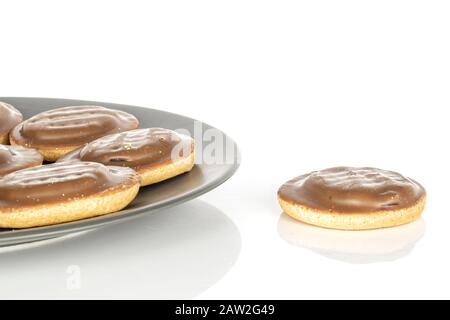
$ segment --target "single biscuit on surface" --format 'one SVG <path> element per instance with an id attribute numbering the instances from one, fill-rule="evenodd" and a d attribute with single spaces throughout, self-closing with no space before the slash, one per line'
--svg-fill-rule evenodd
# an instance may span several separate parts
<path id="1" fill-rule="evenodd" d="M 4 176 L 15 171 L 38 166 L 42 165 L 43 161 L 43 157 L 37 150 L 16 146 L 4 145 L 0 145 L 0 177 Z"/>
<path id="2" fill-rule="evenodd" d="M 192 138 L 167 129 L 159 128 L 150 128 L 146 129 L 139 129 L 111 135 L 100 138 L 61 157 L 57 162 L 75 161 L 89 161 L 101 163 L 105 165 L 111 165 L 129 167 L 138 172 L 141 177 L 141 186 L 145 186 L 163 181 L 189 171 L 194 167 L 195 161 L 195 144 Z"/>
<path id="3" fill-rule="evenodd" d="M 278 191 L 279 202 L 285 213 L 298 220 L 311 224 L 327 228 L 347 230 L 365 230 L 397 226 L 417 220 L 421 215 L 425 206 L 426 198 L 426 191 L 420 184 L 395 172 L 371 168 L 336 167 L 303 175 L 285 183 Z"/>
<path id="4" fill-rule="evenodd" d="M 111 134 L 121 132 L 138 128 L 139 122 L 134 116 L 128 113 L 121 111 L 98 106 L 73 106 L 55 109 L 38 114 L 23 122 L 18 125 L 11 131 L 9 136 L 11 144 L 32 148 L 36 149 L 42 153 L 46 161 L 54 162 L 65 154 L 75 149 L 100 137 Z"/>
<path id="5" fill-rule="evenodd" d="M 0 144 L 9 144 L 9 134 L 12 129 L 20 123 L 22 122 L 23 118 L 22 114 L 15 108 L 9 104 L 0 101 Z"/>
<path id="6" fill-rule="evenodd" d="M 119 211 L 128 205 L 137 195 L 140 185 L 140 178 L 136 172 L 130 168 L 116 167 L 107 167 L 101 164 L 89 162 L 66 162 L 17 171 L 7 175 L 0 179 L 0 228 L 25 228 L 55 224 L 88 218 Z"/>

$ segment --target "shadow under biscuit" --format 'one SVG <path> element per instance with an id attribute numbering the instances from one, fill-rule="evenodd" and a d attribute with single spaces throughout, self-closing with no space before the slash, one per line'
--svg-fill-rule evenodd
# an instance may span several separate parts
<path id="1" fill-rule="evenodd" d="M 394 261 L 408 255 L 413 249 L 416 243 L 423 237 L 426 227 L 423 218 L 411 223 L 397 227 L 383 229 L 362 231 L 348 231 L 329 229 L 319 227 L 303 223 L 294 219 L 283 213 L 280 217 L 278 224 L 278 232 L 281 238 L 292 245 L 303 248 L 309 249 L 325 257 L 353 264 L 365 264 Z"/>
<path id="2" fill-rule="evenodd" d="M 123 223 L 61 238 L 0 248 L 0 299 L 28 298 L 51 299 L 98 299 L 191 299 L 203 292 L 223 277 L 235 263 L 240 253 L 241 239 L 238 229 L 226 215 L 216 208 L 200 200 L 195 200 L 188 203 Z M 78 276 L 77 281 L 73 282 L 73 276 Z M 78 283 L 76 287 L 71 286 Z"/>

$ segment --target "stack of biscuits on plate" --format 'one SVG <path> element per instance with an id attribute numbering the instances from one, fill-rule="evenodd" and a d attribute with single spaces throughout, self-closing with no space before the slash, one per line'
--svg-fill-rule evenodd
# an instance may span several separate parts
<path id="1" fill-rule="evenodd" d="M 128 113 L 99 106 L 74 106 L 58 108 L 38 114 L 25 120 L 19 110 L 9 104 L 0 102 L 0 228 L 26 228 L 67 222 L 112 213 L 121 210 L 130 204 L 138 194 L 140 187 L 151 185 L 187 172 L 193 168 L 195 160 L 194 139 L 163 128 L 139 128 L 139 122 L 136 117 Z"/>

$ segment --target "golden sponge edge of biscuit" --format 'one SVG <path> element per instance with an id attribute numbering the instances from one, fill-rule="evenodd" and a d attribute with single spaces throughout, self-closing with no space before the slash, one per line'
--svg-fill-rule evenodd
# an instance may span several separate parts
<path id="1" fill-rule="evenodd" d="M 139 179 L 135 179 L 132 184 L 125 184 L 121 186 L 82 198 L 54 203 L 36 205 L 4 209 L 0 209 L 0 228 L 27 228 L 57 224 L 85 219 L 117 212 L 129 205 L 136 197 L 140 188 Z"/>
<path id="2" fill-rule="evenodd" d="M 20 146 L 30 148 L 32 148 L 38 151 L 43 155 L 44 159 L 44 161 L 49 162 L 56 162 L 59 158 L 72 151 L 78 148 L 80 146 L 60 147 L 51 147 L 33 146 L 29 146 L 21 144 L 14 140 L 13 136 L 11 134 L 9 137 L 9 142 L 14 146 Z"/>
<path id="3" fill-rule="evenodd" d="M 188 157 L 184 157 L 175 161 L 155 167 L 151 167 L 143 168 L 137 171 L 141 178 L 141 186 L 146 186 L 158 183 L 169 179 L 190 171 L 192 170 L 195 164 L 195 151 L 193 151 Z"/>
<path id="4" fill-rule="evenodd" d="M 386 210 L 367 213 L 345 213 L 333 212 L 312 208 L 284 200 L 278 196 L 278 200 L 285 213 L 295 219 L 305 223 L 325 228 L 343 230 L 354 230 L 352 231 L 377 229 L 393 227 L 403 225 L 414 221 L 420 218 L 425 206 L 426 200 L 426 194 L 416 203 L 412 206 L 395 210 Z"/>
<path id="5" fill-rule="evenodd" d="M 10 141 L 9 140 L 9 135 L 8 133 L 6 134 L 0 134 L 0 144 L 7 145 L 9 145 Z"/>

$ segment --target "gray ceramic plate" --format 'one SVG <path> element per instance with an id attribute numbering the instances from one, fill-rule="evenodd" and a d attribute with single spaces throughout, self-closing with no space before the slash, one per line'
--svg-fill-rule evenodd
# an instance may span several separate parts
<path id="1" fill-rule="evenodd" d="M 216 149 L 213 153 L 220 155 L 217 162 L 208 161 L 197 164 L 191 172 L 158 184 L 142 188 L 136 199 L 125 209 L 119 212 L 107 215 L 58 225 L 18 230 L 0 229 L 0 246 L 16 244 L 52 238 L 72 233 L 91 229 L 120 222 L 165 208 L 179 204 L 197 197 L 217 187 L 231 177 L 237 171 L 239 160 L 239 153 L 236 145 L 230 138 L 220 131 L 204 123 L 196 122 L 194 119 L 158 110 L 133 106 L 89 101 L 60 99 L 0 97 L 0 100 L 11 104 L 21 111 L 26 119 L 35 114 L 58 107 L 78 105 L 94 104 L 121 110 L 134 114 L 139 119 L 141 128 L 150 127 L 162 127 L 175 130 L 182 129 L 188 130 L 196 140 L 197 146 L 197 155 L 204 153 L 210 154 L 211 150 Z M 216 145 L 211 145 L 211 136 L 223 138 L 223 142 Z M 204 132 L 209 132 L 206 143 L 202 137 Z M 222 150 L 217 150 L 217 146 L 223 146 Z"/>

